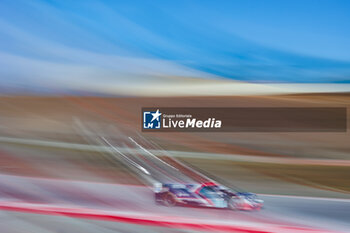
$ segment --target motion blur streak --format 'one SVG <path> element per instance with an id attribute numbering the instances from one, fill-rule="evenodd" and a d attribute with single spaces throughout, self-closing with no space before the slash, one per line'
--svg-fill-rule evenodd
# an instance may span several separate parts
<path id="1" fill-rule="evenodd" d="M 223 133 L 142 131 L 142 109 L 181 108 L 208 108 L 208 119 L 220 108 L 244 107 L 295 108 L 341 108 L 349 113 L 350 101 L 350 3 L 345 0 L 304 1 L 300 0 L 285 1 L 223 0 L 213 1 L 191 0 L 163 1 L 127 0 L 106 0 L 72 1 L 66 0 L 0 0 L 0 233 L 50 233 L 54 232 L 103 233 L 257 232 L 291 233 L 298 232 L 350 232 L 350 131 L 334 132 Z M 268 119 L 282 129 L 281 122 L 293 125 L 285 119 L 275 120 Z M 220 118 L 232 118 L 225 112 L 219 112 Z M 259 121 L 264 117 L 257 113 L 253 120 Z M 290 116 L 303 119 L 297 111 Z M 197 203 L 201 208 L 184 204 Z M 337 123 L 345 123 L 337 118 L 332 118 Z M 309 122 L 318 123 L 313 117 Z M 350 122 L 347 115 L 347 129 Z"/>

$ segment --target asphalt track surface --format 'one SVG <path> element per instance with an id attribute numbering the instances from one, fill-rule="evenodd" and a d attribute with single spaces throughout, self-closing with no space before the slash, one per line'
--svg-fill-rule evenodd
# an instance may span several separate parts
<path id="1" fill-rule="evenodd" d="M 140 224 L 145 224 L 156 232 L 172 231 L 176 229 L 187 231 L 198 230 L 202 231 L 227 230 L 218 228 L 214 229 L 210 226 L 231 226 L 240 229 L 258 229 L 268 232 L 348 232 L 350 228 L 350 201 L 337 199 L 311 198 L 280 196 L 261 196 L 265 201 L 265 208 L 259 211 L 248 212 L 206 208 L 174 207 L 159 206 L 154 204 L 152 190 L 143 186 L 122 185 L 36 178 L 28 178 L 5 175 L 0 175 L 0 209 L 5 210 L 13 210 L 27 213 L 24 218 L 32 224 L 31 219 L 36 219 L 33 213 L 49 215 L 61 215 L 85 219 L 84 213 L 93 214 L 93 217 L 86 217 L 90 220 L 80 220 L 83 228 L 93 222 L 103 226 L 105 221 L 95 221 L 90 219 L 113 221 L 117 231 L 118 227 L 131 229 L 134 225 L 136 230 Z M 187 222 L 205 226 L 198 229 L 192 227 L 176 224 L 180 222 Z M 128 222 L 123 219 L 98 217 L 99 214 L 106 216 L 128 217 Z M 61 222 L 60 217 L 55 220 L 56 216 L 46 217 L 53 222 Z M 132 219 L 146 219 L 154 222 L 137 222 Z M 2 216 L 13 215 L 13 212 L 3 211 Z M 49 227 L 57 228 L 56 223 Z M 105 225 L 112 225 L 110 222 Z M 163 228 L 158 229 L 159 225 Z"/>

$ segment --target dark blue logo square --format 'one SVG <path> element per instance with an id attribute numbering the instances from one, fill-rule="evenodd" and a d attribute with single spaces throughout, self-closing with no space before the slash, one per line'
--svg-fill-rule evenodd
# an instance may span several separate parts
<path id="1" fill-rule="evenodd" d="M 161 114 L 163 114 L 159 112 L 159 109 L 156 110 L 158 111 L 144 111 L 143 114 L 143 128 L 146 129 L 160 129 L 161 127 Z"/>

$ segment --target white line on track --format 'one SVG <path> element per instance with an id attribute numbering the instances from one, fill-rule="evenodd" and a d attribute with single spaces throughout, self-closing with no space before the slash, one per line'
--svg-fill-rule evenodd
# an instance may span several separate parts
<path id="1" fill-rule="evenodd" d="M 303 199 L 310 200 L 316 200 L 329 201 L 346 202 L 350 202 L 350 199 L 339 198 L 335 198 L 317 197 L 301 196 L 291 195 L 287 195 L 269 194 L 257 194 L 260 196 L 272 197 L 287 198 Z"/>

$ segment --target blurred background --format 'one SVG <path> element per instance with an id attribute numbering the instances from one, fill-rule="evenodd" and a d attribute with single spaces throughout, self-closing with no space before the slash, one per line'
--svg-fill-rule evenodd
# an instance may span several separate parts
<path id="1" fill-rule="evenodd" d="M 323 0 L 315 1 L 249 1 L 111 1 L 0 0 L 0 208 L 0 232 L 190 232 L 237 231 L 295 232 L 301 229 L 305 231 L 346 232 L 350 231 L 350 136 L 348 132 L 300 133 L 145 133 L 141 132 L 141 107 L 344 107 L 348 109 L 350 102 L 350 2 Z M 172 169 L 172 176 L 184 182 L 202 182 L 199 177 L 212 179 L 229 187 L 258 193 L 265 202 L 265 208 L 258 212 L 244 212 L 155 206 L 151 190 L 153 182 L 167 180 Z M 175 225 L 154 222 L 146 227 L 138 222 L 113 221 L 109 218 L 84 219 L 86 212 L 103 215 L 134 216 L 169 221 L 181 218 L 198 226 L 193 228 L 179 224 Z M 132 167 L 136 162 L 149 170 L 151 174 L 146 175 Z M 239 228 L 214 228 L 202 222 L 216 224 L 233 225 Z M 79 212 L 74 216 L 61 211 L 71 208 Z"/>

